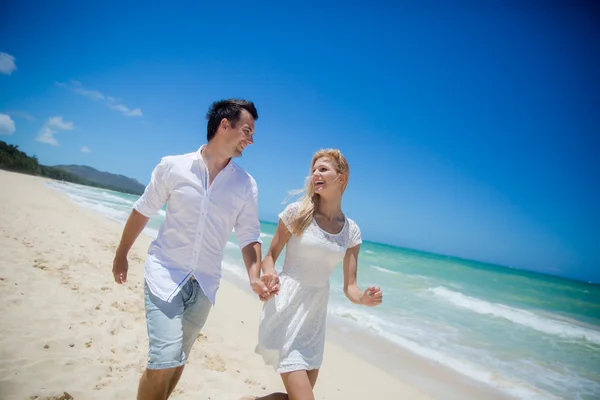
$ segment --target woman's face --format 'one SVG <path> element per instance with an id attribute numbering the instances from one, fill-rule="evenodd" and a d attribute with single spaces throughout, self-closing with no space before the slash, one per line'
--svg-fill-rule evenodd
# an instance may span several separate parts
<path id="1" fill-rule="evenodd" d="M 321 157 L 315 161 L 312 171 L 312 175 L 311 177 L 315 193 L 322 196 L 336 192 L 340 194 L 342 193 L 343 176 L 337 172 L 332 162 L 330 162 L 328 157 Z"/>

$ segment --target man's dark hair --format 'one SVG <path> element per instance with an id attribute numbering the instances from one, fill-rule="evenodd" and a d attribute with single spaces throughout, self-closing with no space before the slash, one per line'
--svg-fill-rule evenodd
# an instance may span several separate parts
<path id="1" fill-rule="evenodd" d="M 208 121 L 207 126 L 207 140 L 210 141 L 214 137 L 223 118 L 226 118 L 232 124 L 233 128 L 239 120 L 243 109 L 247 110 L 256 121 L 258 118 L 258 114 L 253 102 L 239 99 L 228 99 L 214 102 L 210 107 L 206 115 Z"/>

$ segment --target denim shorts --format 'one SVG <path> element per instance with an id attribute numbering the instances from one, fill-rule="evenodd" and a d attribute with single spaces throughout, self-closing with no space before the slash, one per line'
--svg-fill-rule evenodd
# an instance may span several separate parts
<path id="1" fill-rule="evenodd" d="M 148 369 L 159 369 L 174 368 L 184 365 L 186 360 L 189 356 L 192 347 L 206 321 L 212 305 L 195 279 L 190 279 L 181 289 L 179 293 L 169 302 L 163 301 L 152 293 L 145 283 L 145 298 L 146 318 L 149 341 Z"/>

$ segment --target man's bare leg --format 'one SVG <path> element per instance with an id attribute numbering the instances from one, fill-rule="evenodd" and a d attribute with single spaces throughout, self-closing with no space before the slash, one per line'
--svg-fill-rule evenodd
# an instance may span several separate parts
<path id="1" fill-rule="evenodd" d="M 156 370 L 146 369 L 140 380 L 138 390 L 137 400 L 167 400 L 171 383 L 176 372 L 177 368 L 170 368 L 168 369 L 162 369 Z"/>
<path id="2" fill-rule="evenodd" d="M 174 372 L 170 382 L 166 399 L 168 399 L 171 395 L 182 375 L 185 365 L 175 368 L 175 372 Z"/>

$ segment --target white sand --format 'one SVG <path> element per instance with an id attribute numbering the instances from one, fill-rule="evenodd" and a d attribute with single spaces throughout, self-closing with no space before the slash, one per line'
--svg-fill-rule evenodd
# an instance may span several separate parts
<path id="1" fill-rule="evenodd" d="M 44 185 L 45 179 L 0 171 L 0 386 L 0 400 L 44 399 L 68 393 L 75 399 L 134 399 L 140 374 L 146 366 L 147 340 L 143 303 L 143 262 L 150 239 L 141 235 L 130 254 L 129 282 L 121 287 L 112 281 L 112 258 L 122 230 L 122 225 L 77 207 L 64 195 Z M 257 337 L 257 322 L 262 302 L 223 279 L 217 298 L 217 306 L 212 310 L 204 330 L 195 346 L 173 399 L 237 399 L 243 395 L 259 395 L 283 390 L 279 376 L 253 352 Z M 427 399 L 422 393 L 340 348 L 335 343 L 327 342 L 325 359 L 315 391 L 317 399 Z"/>

